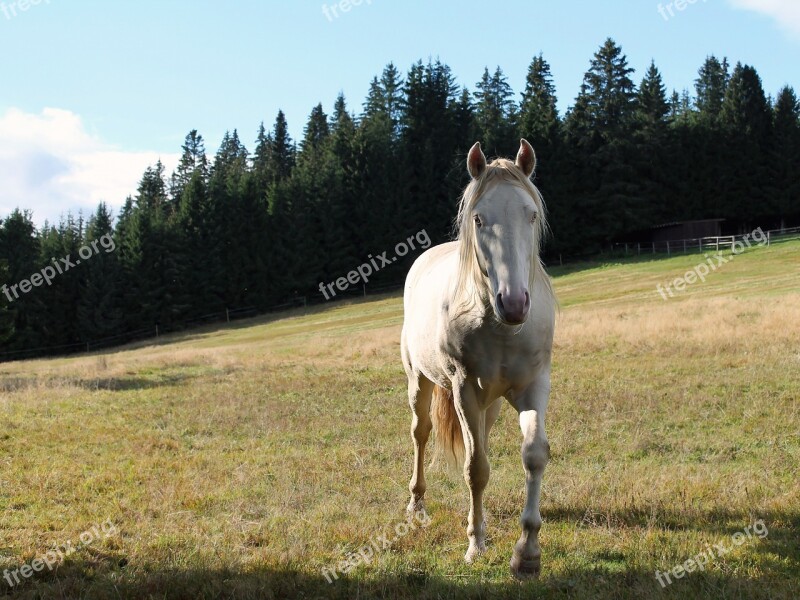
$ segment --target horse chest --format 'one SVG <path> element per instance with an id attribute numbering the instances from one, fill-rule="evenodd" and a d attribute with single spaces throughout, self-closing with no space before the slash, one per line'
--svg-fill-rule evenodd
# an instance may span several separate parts
<path id="1" fill-rule="evenodd" d="M 482 389 L 497 391 L 527 385 L 535 373 L 537 366 L 541 361 L 541 355 L 530 338 L 522 335 L 514 336 L 500 335 L 490 331 L 476 330 L 454 335 L 445 350 L 450 375 L 461 372 L 475 378 Z"/>

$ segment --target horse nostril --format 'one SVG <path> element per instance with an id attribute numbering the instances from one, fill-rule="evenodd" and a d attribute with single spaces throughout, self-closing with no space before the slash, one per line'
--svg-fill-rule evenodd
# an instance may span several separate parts
<path id="1" fill-rule="evenodd" d="M 498 293 L 496 297 L 496 302 L 498 309 L 502 312 L 504 312 L 504 307 L 502 299 L 502 293 Z"/>

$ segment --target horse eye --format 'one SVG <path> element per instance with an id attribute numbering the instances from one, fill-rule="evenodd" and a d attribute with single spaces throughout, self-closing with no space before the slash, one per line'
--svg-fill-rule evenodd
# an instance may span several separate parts
<path id="1" fill-rule="evenodd" d="M 481 219 L 479 215 L 475 215 L 474 217 L 474 221 L 476 225 L 478 228 L 482 227 L 482 223 Z"/>

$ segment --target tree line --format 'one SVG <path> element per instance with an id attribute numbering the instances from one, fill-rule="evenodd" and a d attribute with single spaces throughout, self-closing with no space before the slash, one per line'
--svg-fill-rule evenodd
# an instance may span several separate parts
<path id="1" fill-rule="evenodd" d="M 438 60 L 414 63 L 404 76 L 391 62 L 370 84 L 368 95 L 357 114 L 340 94 L 328 115 L 320 103 L 312 109 L 299 142 L 291 139 L 284 113 L 280 110 L 270 130 L 261 124 L 250 152 L 236 130 L 226 133 L 213 159 L 208 157 L 202 135 L 192 130 L 186 137 L 178 167 L 168 175 L 160 162 L 146 169 L 136 190 L 115 217 L 103 202 L 89 218 L 71 215 L 37 229 L 29 211 L 17 209 L 0 222 L 0 281 L 7 283 L 0 297 L 0 352 L 89 341 L 158 324 L 166 331 L 194 318 L 228 308 L 250 306 L 262 310 L 294 298 L 321 299 L 318 283 L 337 279 L 363 262 L 368 253 L 379 253 L 424 228 L 435 244 L 450 239 L 459 192 L 467 182 L 463 160 L 470 145 L 479 139 L 488 156 L 513 156 L 522 136 L 532 142 L 539 158 L 536 181 L 547 203 L 553 236 L 547 242 L 545 257 L 586 255 L 644 228 L 671 221 L 722 217 L 743 231 L 762 224 L 800 221 L 800 104 L 789 85 L 768 97 L 755 67 L 709 56 L 700 67 L 693 90 L 668 93 L 657 66 L 652 62 L 638 84 L 621 47 L 609 38 L 594 55 L 572 107 L 560 115 L 550 66 L 541 54 L 531 61 L 523 91 L 517 98 L 501 68 L 487 69 L 473 91 L 457 84 L 450 68 Z M 78 255 L 81 248 L 105 236 L 114 236 L 114 252 L 102 252 L 25 293 L 9 289 L 60 258 Z M 413 255 L 378 273 L 370 284 L 401 282 Z"/>

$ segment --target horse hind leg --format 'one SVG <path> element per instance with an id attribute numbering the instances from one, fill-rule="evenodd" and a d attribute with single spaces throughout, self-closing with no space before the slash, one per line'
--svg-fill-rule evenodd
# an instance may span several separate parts
<path id="1" fill-rule="evenodd" d="M 433 383 L 421 374 L 409 374 L 408 389 L 409 402 L 412 412 L 411 434 L 414 450 L 414 458 L 413 471 L 409 486 L 411 497 L 407 510 L 409 514 L 415 514 L 419 511 L 424 510 L 424 496 L 426 489 L 424 473 L 425 448 L 432 429 L 432 423 L 430 413 Z"/>

